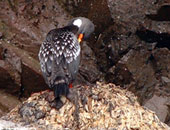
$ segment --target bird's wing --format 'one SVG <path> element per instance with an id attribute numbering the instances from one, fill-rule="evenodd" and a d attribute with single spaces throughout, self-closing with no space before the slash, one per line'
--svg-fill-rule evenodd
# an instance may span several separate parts
<path id="1" fill-rule="evenodd" d="M 49 84 L 53 84 L 54 81 L 55 83 L 56 77 L 57 76 L 64 76 L 68 75 L 72 80 L 74 73 L 77 73 L 78 70 L 80 50 L 80 46 L 75 35 L 73 33 L 67 32 L 60 32 L 59 34 L 52 36 L 52 39 L 47 41 L 47 40 L 43 42 L 40 48 L 39 57 L 40 62 L 42 71 L 47 83 Z M 74 63 L 75 65 L 75 66 L 73 65 Z"/>
<path id="2" fill-rule="evenodd" d="M 75 61 L 77 57 L 80 53 L 80 46 L 76 37 L 72 32 L 61 32 L 59 36 L 54 38 L 54 41 L 52 45 L 52 49 L 53 47 L 54 49 L 55 50 L 53 54 L 54 54 L 55 57 L 53 58 L 57 59 L 59 59 L 57 58 L 63 55 L 67 63 L 71 63 L 74 59 Z M 61 59 L 60 58 L 57 62 L 56 60 L 57 64 L 59 64 Z"/>

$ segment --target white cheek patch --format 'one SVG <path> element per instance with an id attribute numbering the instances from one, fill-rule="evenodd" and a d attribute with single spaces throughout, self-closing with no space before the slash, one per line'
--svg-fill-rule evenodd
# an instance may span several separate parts
<path id="1" fill-rule="evenodd" d="M 80 19 L 76 19 L 73 23 L 73 25 L 80 27 L 82 24 L 82 20 Z"/>

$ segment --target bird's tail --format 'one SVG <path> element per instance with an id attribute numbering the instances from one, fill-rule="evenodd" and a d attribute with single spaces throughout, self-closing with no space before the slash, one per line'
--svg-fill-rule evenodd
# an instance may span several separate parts
<path id="1" fill-rule="evenodd" d="M 63 103 L 60 99 L 60 96 L 63 95 L 67 96 L 69 92 L 69 88 L 68 84 L 65 79 L 64 77 L 58 77 L 53 81 L 55 81 L 52 86 L 54 92 L 55 100 L 56 105 L 54 106 L 56 109 L 60 109 L 63 105 Z"/>
<path id="2" fill-rule="evenodd" d="M 61 96 L 59 95 L 63 95 L 67 96 L 69 92 L 69 87 L 67 83 L 65 82 L 59 82 L 57 83 L 53 86 L 55 98 L 59 98 Z"/>

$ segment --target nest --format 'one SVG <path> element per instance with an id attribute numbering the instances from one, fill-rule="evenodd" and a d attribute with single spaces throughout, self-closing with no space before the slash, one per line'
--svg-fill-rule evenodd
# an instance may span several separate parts
<path id="1" fill-rule="evenodd" d="M 75 97 L 76 97 L 74 103 L 64 97 L 62 99 L 64 106 L 58 110 L 52 108 L 49 101 L 49 97 L 53 97 L 53 92 L 45 91 L 38 93 L 33 94 L 30 98 L 21 105 L 17 107 L 4 117 L 3 118 L 7 120 L 10 120 L 17 123 L 21 123 L 24 125 L 28 125 L 32 127 L 52 130 L 65 128 L 72 129 L 82 129 L 80 130 L 89 129 L 106 129 L 129 130 L 153 130 L 151 129 L 166 130 L 170 128 L 159 120 L 155 113 L 139 105 L 135 96 L 130 92 L 126 90 L 123 90 L 117 86 L 113 84 L 106 84 L 98 83 L 94 86 L 76 86 L 73 91 L 76 92 Z"/>

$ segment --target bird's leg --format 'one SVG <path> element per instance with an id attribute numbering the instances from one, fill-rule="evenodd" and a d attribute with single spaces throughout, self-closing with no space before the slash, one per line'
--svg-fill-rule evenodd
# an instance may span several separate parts
<path id="1" fill-rule="evenodd" d="M 77 94 L 75 90 L 75 88 L 73 88 L 73 84 L 71 82 L 69 85 L 69 92 L 66 96 L 68 100 L 74 103 L 75 99 L 75 94 L 77 97 L 76 93 Z"/>
<path id="2" fill-rule="evenodd" d="M 69 85 L 69 88 L 73 88 L 73 86 L 71 82 Z"/>

